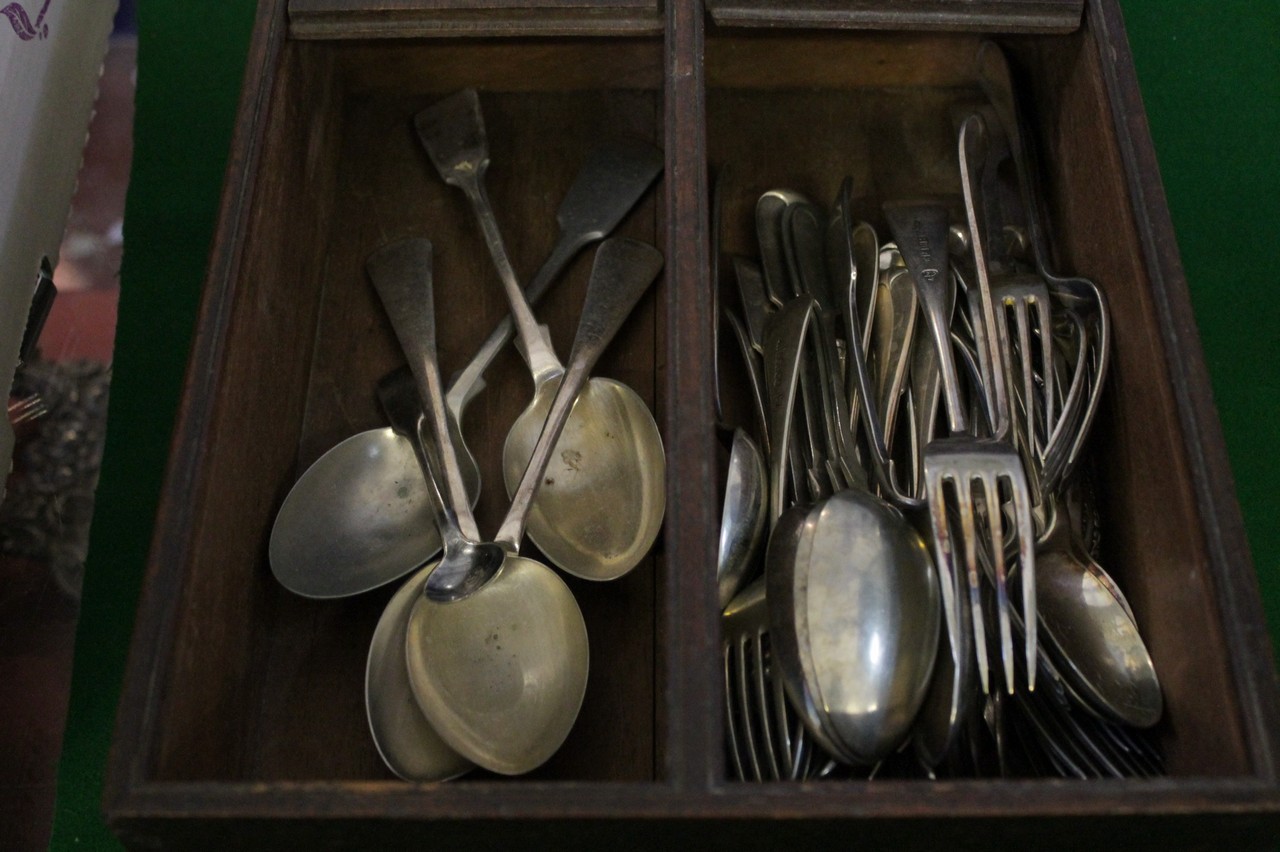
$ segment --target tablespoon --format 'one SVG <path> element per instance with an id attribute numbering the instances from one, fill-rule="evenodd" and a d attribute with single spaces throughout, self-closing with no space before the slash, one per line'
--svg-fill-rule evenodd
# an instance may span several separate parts
<path id="1" fill-rule="evenodd" d="M 632 570 L 650 549 L 660 529 L 665 508 L 665 456 L 656 422 L 642 399 L 630 387 L 609 379 L 595 378 L 581 390 L 554 454 L 555 458 L 528 517 L 528 536 L 553 563 L 575 576 L 593 580 L 614 580 Z M 565 369 L 554 353 L 546 327 L 538 325 L 519 286 L 485 189 L 484 178 L 490 160 L 478 94 L 469 88 L 431 106 L 414 117 L 418 134 L 442 180 L 464 192 L 475 214 L 502 283 L 535 386 L 534 397 L 509 430 L 503 452 L 503 476 L 509 495 L 514 496 Z"/>
<path id="2" fill-rule="evenodd" d="M 398 426 L 418 431 L 424 419 L 430 427 L 430 441 L 416 441 L 428 490 L 432 495 L 443 548 L 440 565 L 466 563 L 486 566 L 489 572 L 476 582 L 485 581 L 505 563 L 506 555 L 500 545 L 481 541 L 465 492 L 452 443 L 447 440 L 443 395 L 436 356 L 432 279 L 432 246 L 425 239 L 413 239 L 387 245 L 369 257 L 366 267 L 406 355 L 425 408 L 423 419 L 391 410 Z M 585 690 L 587 651 L 585 624 L 570 593 L 553 573 L 534 570 L 519 576 L 528 583 L 527 600 L 531 610 L 503 614 L 505 618 L 534 620 L 524 629 L 548 644 L 548 649 L 565 655 L 555 676 L 543 679 L 552 689 L 552 710 L 561 716 L 568 712 L 570 725 Z M 461 752 L 443 733 L 419 698 L 409 651 L 414 644 L 415 612 L 438 566 L 427 566 L 405 584 L 421 591 L 410 601 L 398 595 L 385 615 L 386 629 L 371 649 L 371 664 L 367 672 L 367 685 L 377 669 L 395 673 L 395 681 L 383 674 L 381 684 L 393 690 L 392 699 L 398 698 L 398 667 L 404 666 L 405 678 L 431 733 L 437 733 L 451 751 Z M 394 743 L 392 736 L 379 739 L 375 722 L 387 720 L 371 711 L 370 718 L 377 742 Z M 521 766 L 496 766 L 466 757 L 496 771 L 525 771 Z M 538 635 L 537 627 L 550 625 L 559 632 L 548 636 Z M 399 733 L 397 728 L 385 727 L 385 734 Z M 489 644 L 500 651 L 503 639 Z M 546 756 L 559 746 L 560 736 Z"/>
<path id="3" fill-rule="evenodd" d="M 776 522 L 765 557 L 771 640 L 790 697 L 814 734 L 844 760 L 859 765 L 872 765 L 891 754 L 907 736 L 929 685 L 941 623 L 938 577 L 924 541 L 898 511 L 860 485 L 852 484 L 812 504 L 793 506 Z M 863 357 L 859 346 L 849 347 L 855 362 Z"/>
<path id="4" fill-rule="evenodd" d="M 528 466 L 496 536 L 491 542 L 451 531 L 441 561 L 429 570 L 424 591 L 410 613 L 405 652 L 411 687 L 422 711 L 447 744 L 480 766 L 502 774 L 519 774 L 540 766 L 560 747 L 575 722 L 585 689 L 588 665 L 587 635 L 581 613 L 565 583 L 543 563 L 518 556 L 526 520 L 556 442 L 592 366 L 661 269 L 662 255 L 651 246 L 625 239 L 611 239 L 598 248 L 569 364 Z M 425 456 L 460 518 L 467 514 L 452 446 L 447 442 L 439 378 L 433 352 L 424 346 L 419 356 L 419 388 L 424 397 L 434 444 Z M 388 305 L 421 297 L 412 286 L 414 269 L 388 265 L 380 270 Z M 428 335 L 408 324 L 400 338 L 429 339 Z"/>
<path id="5" fill-rule="evenodd" d="M 405 642 L 410 612 L 426 581 L 427 571 L 416 574 L 396 592 L 386 606 L 374 631 L 366 664 L 365 697 L 367 718 L 376 749 L 387 767 L 401 779 L 416 781 L 439 781 L 457 777 L 475 765 L 449 747 L 426 719 L 413 696 L 405 660 Z M 425 456 L 421 433 L 424 416 L 411 373 L 397 373 L 379 383 L 378 394 L 383 409 L 397 436 L 413 444 L 425 479 L 436 524 L 440 529 L 451 530 L 455 521 L 448 515 Z"/>
<path id="6" fill-rule="evenodd" d="M 364 431 L 339 443 L 313 463 L 293 486 L 276 515 L 269 544 L 270 566 L 277 580 L 295 594 L 313 598 L 337 598 L 362 593 L 392 581 L 422 565 L 439 551 L 440 540 L 410 442 L 390 428 Z M 610 233 L 653 183 L 662 168 L 661 152 L 651 145 L 635 139 L 615 139 L 590 152 L 557 210 L 560 238 L 525 291 L 530 303 L 538 302 L 579 250 Z M 483 373 L 511 339 L 515 327 L 506 315 L 452 382 L 445 396 L 451 440 L 460 457 L 463 478 L 473 506 L 480 489 L 480 473 L 460 428 L 467 405 L 484 387 Z"/>
<path id="7" fill-rule="evenodd" d="M 1137 727 L 1150 727 L 1160 719 L 1163 706 L 1162 693 L 1153 662 L 1122 595 L 1075 541 L 1064 510 L 1050 502 L 1048 528 L 1037 544 L 1037 610 L 1045 637 L 1061 661 L 1060 670 L 1090 705 L 1110 719 Z"/>

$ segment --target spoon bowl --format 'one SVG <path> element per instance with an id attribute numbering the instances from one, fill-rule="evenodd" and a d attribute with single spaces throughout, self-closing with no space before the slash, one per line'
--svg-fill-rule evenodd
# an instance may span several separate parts
<path id="1" fill-rule="evenodd" d="M 407 574 L 435 556 L 441 546 L 422 475 L 409 442 L 390 429 L 372 429 L 348 438 L 315 461 L 291 489 L 273 524 L 269 549 L 271 569 L 279 582 L 294 593 L 311 598 L 338 598 L 363 593 Z M 524 293 L 531 303 L 537 303 L 581 249 L 608 236 L 647 191 L 662 170 L 662 152 L 640 140 L 623 138 L 605 142 L 590 152 L 557 210 L 558 240 Z M 512 339 L 515 325 L 504 316 L 454 380 L 445 395 L 447 425 L 465 486 L 473 507 L 481 490 L 479 467 L 460 429 L 466 407 L 484 387 L 483 372 Z"/>
<path id="2" fill-rule="evenodd" d="M 562 580 L 541 562 L 509 555 L 497 573 L 476 592 L 446 604 L 434 604 L 419 594 L 410 618 L 404 647 L 409 681 L 419 706 L 430 709 L 429 717 L 446 742 L 491 771 L 507 775 L 521 774 L 545 762 L 559 749 L 571 728 L 585 693 L 589 658 L 587 631 L 574 597 Z"/>
<path id="3" fill-rule="evenodd" d="M 1042 628 L 1061 674 L 1092 709 L 1110 720 L 1140 728 L 1150 727 L 1160 720 L 1163 709 L 1162 691 L 1153 662 L 1123 594 L 1103 568 L 1093 561 L 1075 535 L 1068 512 L 1059 500 L 1049 501 L 1047 528 L 1037 544 L 1037 565 L 1045 564 L 1045 580 L 1037 585 L 1037 607 Z"/>
<path id="4" fill-rule="evenodd" d="M 404 651 L 410 613 L 424 586 L 433 565 L 418 572 L 405 582 L 388 603 L 375 629 L 367 659 L 365 683 L 366 712 L 374 744 L 385 765 L 398 777 L 412 781 L 442 781 L 458 777 L 473 768 L 474 764 L 449 747 L 427 720 L 416 701 L 410 684 Z"/>
<path id="5" fill-rule="evenodd" d="M 742 429 L 735 429 L 729 461 L 718 548 L 717 573 L 719 600 L 722 609 L 727 606 L 741 585 L 752 563 L 764 533 L 767 511 L 767 472 L 762 452 Z"/>
<path id="6" fill-rule="evenodd" d="M 335 446 L 305 472 L 293 487 L 276 516 L 269 543 L 270 566 L 277 581 L 293 592 L 308 598 L 331 599 L 363 593 L 383 585 L 420 566 L 439 550 L 440 542 L 424 480 L 409 439 L 386 427 L 356 434 Z"/>
<path id="7" fill-rule="evenodd" d="M 612 379 L 592 378 L 578 396 L 543 477 L 528 520 L 527 534 L 547 558 L 566 572 L 584 579 L 603 581 L 617 579 L 633 569 L 651 548 L 661 527 L 665 506 L 665 458 L 661 435 L 646 404 L 632 389 Z M 526 467 L 561 380 L 554 378 L 538 386 L 533 402 L 522 412 L 507 435 L 503 456 L 503 473 L 508 493 L 513 495 Z"/>
<path id="8" fill-rule="evenodd" d="M 808 708 L 847 761 L 868 766 L 885 758 L 906 739 L 929 684 L 941 623 L 937 575 L 925 543 L 896 510 L 867 492 L 850 487 L 809 507 L 796 507 L 802 517 L 791 522 L 780 521 L 766 555 L 771 631 L 790 695 L 797 706 Z"/>
<path id="9" fill-rule="evenodd" d="M 1149 652 L 1132 619 L 1107 587 L 1063 550 L 1038 554 L 1037 609 L 1044 634 L 1059 661 L 1059 670 L 1092 708 L 1113 721 L 1139 728 L 1150 727 L 1160 720 L 1163 708 L 1162 692 Z"/>

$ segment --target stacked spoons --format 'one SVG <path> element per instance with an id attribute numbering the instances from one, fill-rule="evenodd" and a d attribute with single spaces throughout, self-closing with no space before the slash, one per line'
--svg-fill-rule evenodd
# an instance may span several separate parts
<path id="1" fill-rule="evenodd" d="M 364 431 L 341 442 L 310 466 L 293 486 L 277 514 L 269 543 L 270 564 L 275 578 L 290 591 L 308 598 L 338 598 L 363 593 L 402 577 L 434 557 L 441 547 L 430 503 L 410 441 L 389 427 Z M 661 152 L 646 142 L 627 138 L 608 141 L 590 153 L 556 211 L 559 239 L 525 291 L 529 303 L 537 303 L 580 250 L 610 234 L 655 181 L 662 168 Z M 466 407 L 484 387 L 484 372 L 513 336 L 514 328 L 510 315 L 501 320 L 450 385 L 445 397 L 448 426 L 473 506 L 480 491 L 480 476 L 474 457 L 463 438 L 461 426 Z"/>
<path id="2" fill-rule="evenodd" d="M 586 631 L 576 601 L 557 575 L 540 562 L 519 556 L 519 546 L 533 498 L 559 434 L 593 365 L 662 266 L 657 249 L 631 240 L 614 239 L 598 249 L 571 358 L 510 509 L 492 542 L 478 536 L 447 429 L 442 386 L 434 351 L 434 322 L 429 308 L 431 251 L 425 239 L 391 245 L 372 256 L 368 269 L 407 355 L 424 404 L 430 440 L 424 440 L 422 455 L 433 495 L 438 502 L 444 553 L 439 563 L 423 569 L 423 593 L 411 607 L 403 652 L 413 695 L 425 718 L 448 746 L 478 765 L 502 774 L 519 774 L 540 766 L 557 750 L 573 726 L 584 693 L 588 666 Z"/>

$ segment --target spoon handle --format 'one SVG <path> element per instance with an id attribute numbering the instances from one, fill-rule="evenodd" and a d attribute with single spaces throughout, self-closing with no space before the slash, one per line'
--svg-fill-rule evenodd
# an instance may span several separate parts
<path id="1" fill-rule="evenodd" d="M 424 435 L 426 416 L 417 392 L 415 378 L 407 368 L 401 367 L 386 376 L 377 384 L 377 396 L 382 409 L 393 431 L 409 440 L 424 478 L 430 505 L 442 544 L 460 541 L 462 537 L 457 516 L 441 492 L 439 483 L 444 481 L 439 461 L 431 448 L 431 439 Z"/>
<path id="2" fill-rule="evenodd" d="M 912 278 L 930 332 L 937 351 L 946 411 L 951 432 L 957 434 L 968 432 L 968 420 L 960 392 L 960 382 L 951 343 L 948 307 L 954 300 L 947 244 L 949 233 L 949 215 L 946 207 L 938 203 L 899 202 L 885 204 L 883 209 L 899 250 Z"/>
<path id="3" fill-rule="evenodd" d="M 608 141 L 593 149 L 574 178 L 557 211 L 560 232 L 557 242 L 525 290 L 525 298 L 531 306 L 537 303 L 581 249 L 608 236 L 644 195 L 663 169 L 662 153 L 651 144 L 634 138 L 624 137 Z M 483 387 L 483 374 L 493 359 L 512 338 L 516 326 L 508 314 L 495 328 L 464 369 L 454 378 L 446 396 L 446 404 L 459 422 L 467 400 Z"/>
<path id="4" fill-rule="evenodd" d="M 493 360 L 511 340 L 515 331 L 515 325 L 511 315 L 507 314 L 497 324 L 463 369 L 455 376 L 446 394 L 446 403 L 455 418 L 460 421 L 462 411 L 469 399 L 483 387 L 483 375 Z M 562 233 L 556 244 L 524 292 L 525 299 L 529 305 L 536 304 L 547 291 L 573 257 L 591 241 L 580 234 Z"/>
<path id="5" fill-rule="evenodd" d="M 501 279 L 524 354 L 535 383 L 560 371 L 562 366 L 554 351 L 546 328 L 539 325 L 517 279 L 481 176 L 461 184 L 471 204 L 492 259 Z"/>
<path id="6" fill-rule="evenodd" d="M 494 541 L 511 552 L 517 552 L 537 488 L 553 450 L 579 393 L 598 359 L 662 268 L 663 256 L 655 247 L 627 238 L 613 238 L 603 242 L 597 250 L 569 362 L 523 476 L 513 496 L 511 505 Z"/>
<path id="7" fill-rule="evenodd" d="M 490 162 L 483 116 L 476 89 L 465 89 L 440 101 L 415 116 L 414 123 L 421 142 L 444 182 L 461 190 L 467 197 L 502 283 L 523 348 L 523 353 L 536 382 L 560 371 L 561 365 L 554 353 L 546 330 L 539 326 L 519 284 L 485 188 L 484 177 Z"/>
<path id="8" fill-rule="evenodd" d="M 456 516 L 458 529 L 469 538 L 478 539 L 479 535 L 448 428 L 444 404 L 444 394 L 437 357 L 432 272 L 433 251 L 431 243 L 423 238 L 411 238 L 387 245 L 372 254 L 366 262 L 366 269 L 382 301 L 415 379 L 433 440 L 431 448 L 440 464 L 446 508 Z"/>
<path id="9" fill-rule="evenodd" d="M 799 380 L 803 346 L 814 311 L 812 299 L 798 298 L 789 302 L 772 316 L 765 328 L 764 351 L 764 369 L 770 413 L 769 435 L 771 440 L 770 473 L 769 479 L 770 529 L 786 508 L 785 490 L 788 474 L 788 463 L 792 465 L 791 476 L 800 476 L 790 453 L 793 421 L 793 413 Z"/>

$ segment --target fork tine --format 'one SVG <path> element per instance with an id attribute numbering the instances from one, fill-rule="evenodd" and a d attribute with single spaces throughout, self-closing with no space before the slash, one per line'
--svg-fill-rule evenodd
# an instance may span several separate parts
<path id="1" fill-rule="evenodd" d="M 954 541 L 950 533 L 945 496 L 945 471 L 939 470 L 936 461 L 930 454 L 926 453 L 924 468 L 926 483 L 926 499 L 930 514 L 936 566 L 939 574 L 943 612 L 951 648 L 962 648 L 963 644 L 960 634 L 962 628 L 959 607 L 959 578 L 955 562 Z"/>
<path id="2" fill-rule="evenodd" d="M 764 773 L 759 758 L 759 750 L 756 745 L 755 726 L 751 711 L 751 701 L 748 687 L 749 679 L 746 646 L 748 638 L 744 636 L 738 638 L 733 644 L 734 663 L 737 674 L 737 688 L 738 704 L 742 717 L 742 726 L 745 736 L 747 757 L 755 781 L 764 781 Z"/>
<path id="3" fill-rule="evenodd" d="M 774 672 L 771 646 L 765 644 L 769 634 L 761 634 L 757 644 L 761 651 L 762 673 L 771 689 L 774 731 L 778 737 L 776 751 L 780 755 L 779 766 L 781 779 L 794 778 L 793 737 L 790 729 L 789 706 L 782 678 Z"/>
<path id="4" fill-rule="evenodd" d="M 1061 414 L 1055 422 L 1047 444 L 1042 480 L 1047 490 L 1053 490 L 1058 481 L 1057 472 L 1066 460 L 1067 452 L 1062 447 L 1064 442 L 1073 440 L 1077 420 L 1083 415 L 1083 392 L 1086 376 L 1090 371 L 1088 364 L 1090 336 L 1082 318 L 1074 311 L 1065 311 L 1079 342 L 1075 363 L 1071 368 L 1071 379 L 1059 401 Z M 1055 378 L 1055 391 L 1060 385 L 1059 380 Z"/>
<path id="5" fill-rule="evenodd" d="M 983 475 L 983 485 L 987 501 L 996 596 L 1001 653 L 1004 670 L 1006 689 L 1011 695 L 1015 690 L 1014 665 L 1012 633 L 1009 612 L 1010 606 L 1007 588 L 1007 574 L 1005 562 L 1003 520 L 1003 506 L 997 478 L 988 474 Z"/>
<path id="6" fill-rule="evenodd" d="M 969 477 L 952 474 L 951 479 L 957 492 L 962 535 L 964 539 L 966 572 L 979 676 L 984 694 L 989 691 L 989 666 L 986 637 L 985 623 L 982 611 L 980 575 L 977 552 L 976 524 L 972 483 Z"/>
<path id="7" fill-rule="evenodd" d="M 1010 487 L 1019 543 L 1019 565 L 1023 598 L 1023 618 L 1025 626 L 1025 654 L 1027 670 L 1028 690 L 1034 691 L 1036 677 L 1037 621 L 1035 575 L 1035 535 L 1031 512 L 1031 495 L 1025 477 L 1020 471 L 1010 470 L 1007 475 Z"/>
<path id="8" fill-rule="evenodd" d="M 758 718 L 760 738 L 763 742 L 763 748 L 772 780 L 779 780 L 784 777 L 774 746 L 770 708 L 770 698 L 764 662 L 763 635 L 756 632 L 746 643 L 749 651 L 754 654 L 754 664 L 750 668 Z"/>
<path id="9" fill-rule="evenodd" d="M 1017 341 L 1017 360 L 1021 368 L 1023 407 L 1025 413 L 1026 433 L 1028 448 L 1032 454 L 1036 454 L 1039 446 L 1036 424 L 1034 399 L 1035 383 L 1033 365 L 1031 357 L 1030 322 L 1026 299 L 1019 295 L 1014 295 L 1005 299 L 1006 306 L 1011 306 L 1013 310 Z"/>
<path id="10" fill-rule="evenodd" d="M 793 745 L 790 755 L 790 765 L 788 780 L 804 780 L 807 776 L 812 753 L 809 740 L 802 722 L 797 720 L 793 723 L 794 731 L 791 738 Z"/>
<path id="11" fill-rule="evenodd" d="M 1055 422 L 1055 380 L 1053 342 L 1053 324 L 1051 306 L 1046 286 L 1044 294 L 1038 294 L 1034 301 L 1038 316 L 1040 337 L 1043 378 L 1043 395 L 1045 407 L 1044 428 L 1046 450 Z"/>
<path id="12" fill-rule="evenodd" d="M 747 769 L 750 760 L 744 762 L 744 748 L 743 735 L 739 733 L 735 710 L 739 703 L 735 701 L 736 693 L 733 675 L 734 666 L 731 645 L 725 644 L 723 651 L 724 688 L 727 732 L 730 748 L 730 756 L 736 776 L 743 781 L 748 780 Z"/>

